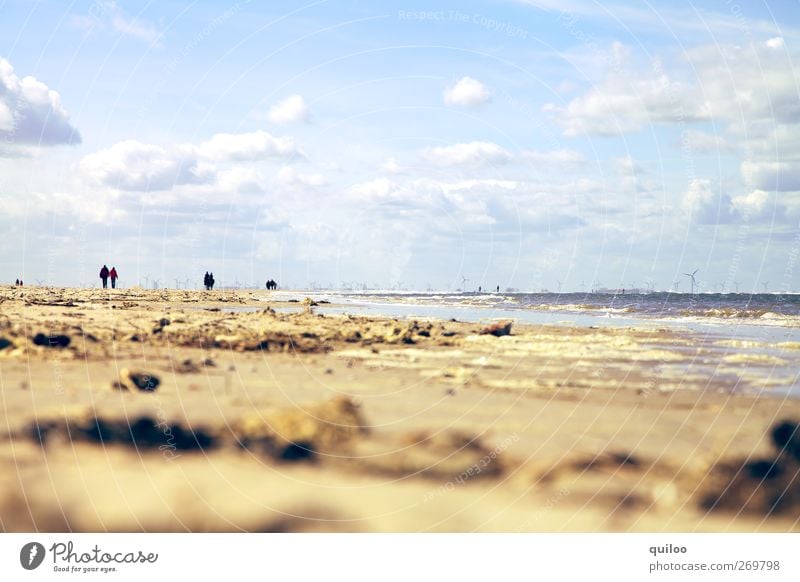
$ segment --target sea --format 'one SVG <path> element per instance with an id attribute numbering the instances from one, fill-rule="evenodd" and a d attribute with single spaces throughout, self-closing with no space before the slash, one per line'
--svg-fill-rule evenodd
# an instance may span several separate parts
<path id="1" fill-rule="evenodd" d="M 279 291 L 267 296 L 267 300 L 301 299 L 307 296 L 320 303 L 320 309 L 327 313 L 385 316 L 407 319 L 421 318 L 473 322 L 511 321 L 524 324 L 608 327 L 663 328 L 690 335 L 701 345 L 719 353 L 721 361 L 726 355 L 745 354 L 757 361 L 761 356 L 781 364 L 749 366 L 748 374 L 763 376 L 773 396 L 800 397 L 800 293 L 685 293 L 665 292 L 519 293 L 453 293 L 386 291 L 317 291 Z"/>

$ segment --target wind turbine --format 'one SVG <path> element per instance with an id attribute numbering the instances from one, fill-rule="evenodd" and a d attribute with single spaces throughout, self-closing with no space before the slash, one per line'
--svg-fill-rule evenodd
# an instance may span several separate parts
<path id="1" fill-rule="evenodd" d="M 679 292 L 680 284 L 681 284 L 681 280 L 675 280 L 673 286 L 676 293 Z"/>
<path id="2" fill-rule="evenodd" d="M 739 291 L 739 288 L 740 282 L 736 281 L 733 281 L 733 283 L 735 287 L 735 291 L 738 295 Z"/>
<path id="3" fill-rule="evenodd" d="M 584 292 L 585 290 L 586 285 L 584 280 L 581 280 L 580 287 L 581 291 Z"/>
<path id="4" fill-rule="evenodd" d="M 770 281 L 766 281 L 761 283 L 764 288 L 764 294 L 765 292 L 766 294 L 769 282 Z"/>
<path id="5" fill-rule="evenodd" d="M 699 271 L 699 269 L 695 269 L 692 273 L 684 273 L 684 275 L 690 277 L 691 281 L 691 294 L 694 295 L 695 278 L 695 274 Z"/>
<path id="6" fill-rule="evenodd" d="M 558 292 L 559 294 L 561 293 L 562 285 L 562 281 L 558 279 L 556 279 L 558 288 Z"/>
<path id="7" fill-rule="evenodd" d="M 180 282 L 178 278 L 176 277 L 175 279 L 176 289 L 180 289 Z"/>
<path id="8" fill-rule="evenodd" d="M 466 282 L 470 281 L 469 280 L 469 279 L 462 275 L 462 291 L 466 292 Z"/>

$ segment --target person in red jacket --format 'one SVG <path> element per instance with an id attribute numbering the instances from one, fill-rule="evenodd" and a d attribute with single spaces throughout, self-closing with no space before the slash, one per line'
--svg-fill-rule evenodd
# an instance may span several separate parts
<path id="1" fill-rule="evenodd" d="M 115 267 L 113 265 L 109 273 L 112 288 L 116 288 L 116 282 L 118 278 L 118 275 Z"/>
<path id="2" fill-rule="evenodd" d="M 99 275 L 102 281 L 102 284 L 103 288 L 107 288 L 107 282 L 109 275 L 109 271 L 106 265 L 103 265 L 102 269 L 100 271 Z"/>

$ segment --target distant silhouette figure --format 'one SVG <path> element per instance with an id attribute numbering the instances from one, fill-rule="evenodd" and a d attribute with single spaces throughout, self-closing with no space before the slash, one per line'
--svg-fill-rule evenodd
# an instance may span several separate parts
<path id="1" fill-rule="evenodd" d="M 107 288 L 107 282 L 109 275 L 109 270 L 106 265 L 103 265 L 103 266 L 100 271 L 99 275 L 102 281 L 102 284 L 103 288 Z"/>
<path id="2" fill-rule="evenodd" d="M 18 279 L 16 279 L 15 284 L 15 286 L 19 286 L 20 284 L 20 280 Z"/>
<path id="3" fill-rule="evenodd" d="M 497 289 L 497 293 L 501 292 L 500 291 L 500 287 L 498 284 Z"/>
<path id="4" fill-rule="evenodd" d="M 277 283 L 273 280 L 271 279 L 266 282 L 266 288 L 269 290 L 276 290 L 277 288 Z"/>
<path id="5" fill-rule="evenodd" d="M 214 284 L 215 284 L 215 280 L 213 274 L 214 273 L 209 273 L 209 290 L 213 290 Z"/>
<path id="6" fill-rule="evenodd" d="M 480 293 L 482 292 L 482 288 L 483 287 L 479 286 L 478 291 Z"/>
<path id="7" fill-rule="evenodd" d="M 116 288 L 116 282 L 118 278 L 118 275 L 115 267 L 113 265 L 109 273 L 112 288 Z"/>
<path id="8" fill-rule="evenodd" d="M 21 287 L 24 286 L 24 283 L 22 279 L 20 279 L 19 284 Z"/>
<path id="9" fill-rule="evenodd" d="M 205 272 L 204 279 L 204 286 L 206 290 L 209 290 L 210 288 L 209 277 L 209 273 L 207 272 Z"/>

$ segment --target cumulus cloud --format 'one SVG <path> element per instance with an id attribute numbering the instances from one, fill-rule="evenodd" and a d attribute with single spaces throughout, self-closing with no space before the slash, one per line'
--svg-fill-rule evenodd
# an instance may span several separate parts
<path id="1" fill-rule="evenodd" d="M 310 114 L 309 110 L 302 96 L 296 94 L 287 97 L 271 107 L 268 113 L 268 120 L 275 124 L 286 124 L 298 122 L 308 121 Z"/>
<path id="2" fill-rule="evenodd" d="M 719 153 L 732 151 L 734 149 L 731 143 L 722 136 L 718 134 L 713 134 L 693 129 L 687 129 L 682 133 L 681 142 L 682 146 L 696 152 L 704 152 Z"/>
<path id="3" fill-rule="evenodd" d="M 457 106 L 471 108 L 477 107 L 487 103 L 491 100 L 491 93 L 487 87 L 479 81 L 466 75 L 452 86 L 445 89 L 443 96 L 445 104 L 451 106 Z"/>
<path id="4" fill-rule="evenodd" d="M 390 174 L 396 174 L 401 172 L 402 168 L 394 157 L 388 157 L 380 166 L 380 171 Z"/>
<path id="5" fill-rule="evenodd" d="M 16 146 L 51 146 L 65 144 L 77 144 L 81 142 L 81 137 L 78 131 L 70 122 L 68 114 L 61 104 L 60 94 L 32 76 L 21 78 L 16 75 L 12 66 L 7 60 L 0 58 L 0 140 Z"/>
<path id="6" fill-rule="evenodd" d="M 778 161 L 744 160 L 741 165 L 741 170 L 744 181 L 749 186 L 756 189 L 772 191 L 800 191 L 800 161 Z"/>
<path id="7" fill-rule="evenodd" d="M 569 149 L 556 149 L 558 150 L 544 151 L 524 150 L 521 155 L 525 159 L 533 163 L 539 164 L 556 165 L 580 165 L 585 164 L 587 160 L 584 155 L 577 151 Z"/>
<path id="8" fill-rule="evenodd" d="M 316 173 L 304 173 L 300 172 L 295 168 L 291 166 L 283 166 L 277 175 L 277 179 L 283 184 L 288 185 L 296 185 L 312 187 L 319 187 L 327 184 L 327 180 L 322 174 Z"/>
<path id="9" fill-rule="evenodd" d="M 284 137 L 275 137 L 263 130 L 251 133 L 235 134 L 216 134 L 210 139 L 197 145 L 191 144 L 178 144 L 167 148 L 131 140 L 120 142 L 108 148 L 85 156 L 79 163 L 79 172 L 87 182 L 121 190 L 134 191 L 148 191 L 167 190 L 180 185 L 214 183 L 218 176 L 218 164 L 232 162 L 252 162 L 271 158 L 284 159 L 302 155 L 302 151 L 292 138 Z"/>
<path id="10" fill-rule="evenodd" d="M 511 153 L 497 144 L 490 142 L 474 141 L 467 143 L 460 143 L 447 146 L 427 148 L 422 151 L 421 155 L 425 160 L 438 165 L 450 166 L 463 165 L 483 165 L 504 163 L 510 161 L 513 157 Z"/>
<path id="11" fill-rule="evenodd" d="M 609 74 L 605 80 L 563 106 L 548 104 L 543 107 L 544 111 L 552 114 L 556 122 L 562 126 L 565 135 L 573 137 L 582 135 L 603 136 L 614 136 L 638 130 L 653 123 L 706 120 L 710 114 L 700 98 L 680 83 L 663 74 L 652 76 L 615 71 Z"/>
<path id="12" fill-rule="evenodd" d="M 202 183 L 213 178 L 210 173 L 201 171 L 197 158 L 192 150 L 187 148 L 175 148 L 170 150 L 154 145 L 145 144 L 134 140 L 126 140 L 108 148 L 86 156 L 79 162 L 79 169 L 84 178 L 93 183 L 121 190 L 164 190 L 183 184 Z"/>
<path id="13" fill-rule="evenodd" d="M 755 190 L 747 194 L 740 196 L 734 197 L 732 201 L 733 208 L 740 214 L 751 220 L 755 220 L 771 216 L 773 208 L 782 214 L 782 207 L 777 207 L 775 203 L 775 196 L 768 192 L 761 190 Z"/>
<path id="14" fill-rule="evenodd" d="M 693 223 L 700 225 L 716 225 L 730 222 L 732 217 L 732 205 L 730 197 L 722 191 L 720 187 L 714 185 L 710 179 L 692 179 L 683 199 L 683 208 Z"/>
<path id="15" fill-rule="evenodd" d="M 217 134 L 197 148 L 198 156 L 213 161 L 254 161 L 269 158 L 280 158 L 304 155 L 301 149 L 294 139 L 289 137 L 276 137 L 264 131 L 260 130 L 252 133 L 232 134 Z"/>

